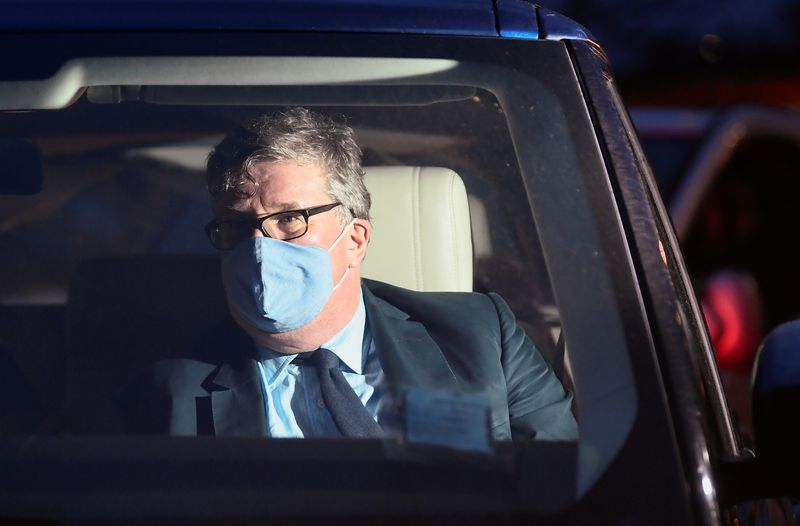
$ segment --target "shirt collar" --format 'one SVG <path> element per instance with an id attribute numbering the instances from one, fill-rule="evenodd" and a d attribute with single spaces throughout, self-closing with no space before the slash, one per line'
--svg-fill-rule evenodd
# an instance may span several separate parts
<path id="1" fill-rule="evenodd" d="M 358 374 L 362 374 L 363 368 L 363 351 L 365 338 L 366 312 L 362 294 L 359 299 L 359 305 L 353 317 L 344 328 L 321 346 L 332 351 L 349 369 Z M 267 381 L 271 385 L 296 356 L 295 354 L 286 354 L 280 353 L 261 345 L 256 344 L 257 350 L 262 363 Z"/>

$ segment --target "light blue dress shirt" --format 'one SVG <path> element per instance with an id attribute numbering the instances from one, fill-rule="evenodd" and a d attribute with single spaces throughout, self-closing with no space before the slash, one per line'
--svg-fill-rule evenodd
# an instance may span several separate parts
<path id="1" fill-rule="evenodd" d="M 267 416 L 267 434 L 275 438 L 292 438 L 341 436 L 324 404 L 316 369 L 308 366 L 299 366 L 292 362 L 297 355 L 282 354 L 259 345 L 259 364 Z M 322 346 L 336 354 L 342 362 L 340 366 L 345 378 L 370 413 L 376 420 L 385 385 L 384 377 L 366 321 L 366 312 L 362 296 L 354 317 L 343 329 Z"/>

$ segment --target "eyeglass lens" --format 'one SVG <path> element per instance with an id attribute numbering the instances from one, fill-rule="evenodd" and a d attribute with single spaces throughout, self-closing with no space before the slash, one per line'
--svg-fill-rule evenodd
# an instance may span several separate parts
<path id="1" fill-rule="evenodd" d="M 328 211 L 340 205 L 340 203 L 333 203 L 304 210 L 294 210 L 267 216 L 254 223 L 250 221 L 213 221 L 205 228 L 214 247 L 221 250 L 230 250 L 237 244 L 251 236 L 254 229 L 259 228 L 266 235 L 274 239 L 286 241 L 303 236 L 308 231 L 308 217 Z"/>
<path id="2" fill-rule="evenodd" d="M 264 218 L 261 224 L 262 228 L 270 237 L 281 240 L 286 240 L 303 235 L 307 228 L 307 222 L 304 214 L 296 211 L 287 212 L 275 215 Z"/>

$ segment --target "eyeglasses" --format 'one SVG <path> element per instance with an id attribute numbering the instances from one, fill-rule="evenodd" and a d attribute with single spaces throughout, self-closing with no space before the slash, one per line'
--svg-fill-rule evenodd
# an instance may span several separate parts
<path id="1" fill-rule="evenodd" d="M 308 221 L 309 217 L 326 212 L 342 204 L 336 202 L 329 204 L 306 209 L 284 211 L 250 219 L 223 221 L 216 219 L 209 222 L 205 227 L 205 231 L 213 246 L 219 250 L 231 250 L 240 242 L 252 236 L 253 229 L 259 229 L 265 236 L 275 239 L 286 241 L 302 237 L 308 231 Z"/>

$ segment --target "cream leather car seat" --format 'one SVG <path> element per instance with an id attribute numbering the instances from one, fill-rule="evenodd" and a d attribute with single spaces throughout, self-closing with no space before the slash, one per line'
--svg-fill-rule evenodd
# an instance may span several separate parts
<path id="1" fill-rule="evenodd" d="M 384 166 L 380 167 L 365 167 L 365 183 L 372 197 L 371 218 L 373 232 L 366 258 L 362 264 L 362 276 L 418 291 L 471 291 L 473 284 L 473 260 L 469 208 L 465 186 L 459 175 L 447 168 L 429 167 Z"/>

